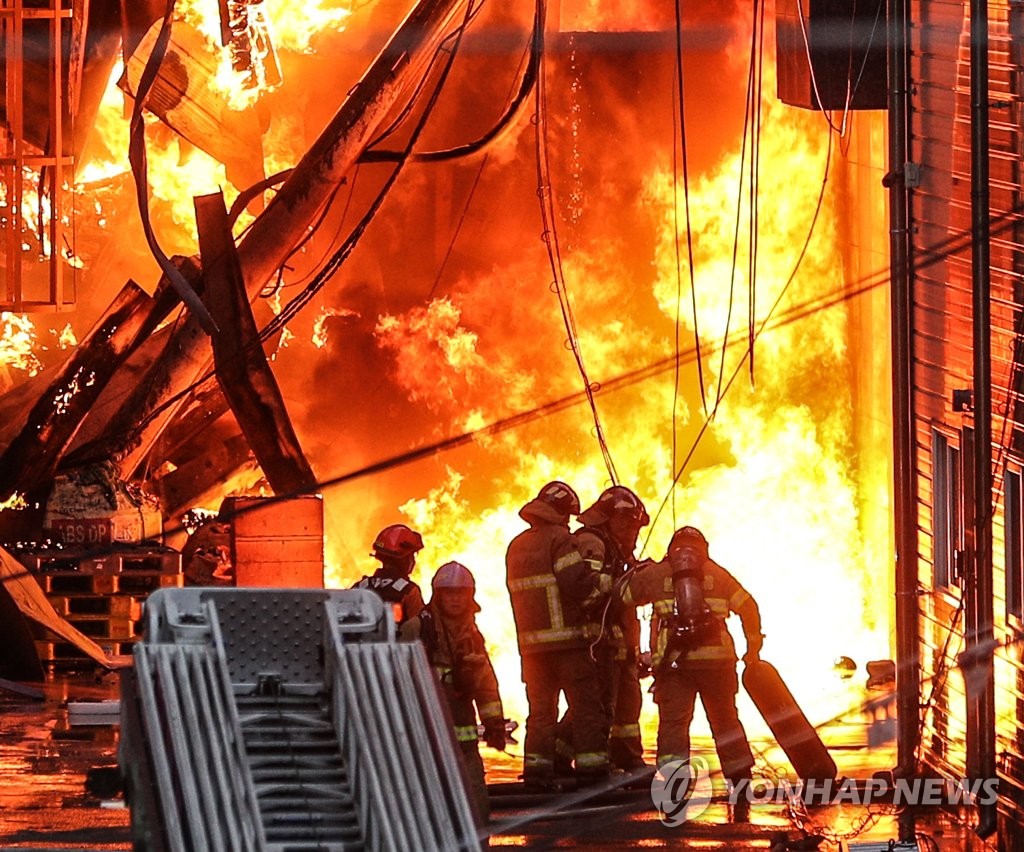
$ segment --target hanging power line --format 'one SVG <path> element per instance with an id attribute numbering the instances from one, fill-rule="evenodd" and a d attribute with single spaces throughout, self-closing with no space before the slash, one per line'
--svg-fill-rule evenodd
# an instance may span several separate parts
<path id="1" fill-rule="evenodd" d="M 748 351 L 745 358 L 750 360 L 751 379 L 753 383 L 753 344 L 756 336 L 753 329 L 756 319 L 753 315 L 754 280 L 756 273 L 757 185 L 760 131 L 761 85 L 761 56 L 763 52 L 763 26 L 758 26 L 759 21 L 763 24 L 763 6 L 755 1 L 748 72 L 746 98 L 740 157 L 728 299 L 715 402 L 710 416 L 714 417 L 723 398 L 723 380 L 725 373 L 725 354 L 727 350 L 735 298 L 744 192 L 745 171 L 749 169 L 748 188 L 749 196 L 747 229 L 748 233 Z"/>
<path id="2" fill-rule="evenodd" d="M 681 161 L 687 250 L 687 263 L 690 288 L 695 350 L 700 398 L 706 417 L 707 405 L 703 373 L 696 292 L 695 265 L 692 234 L 687 137 L 685 119 L 685 102 L 682 0 L 675 0 L 675 18 L 676 28 L 675 53 L 676 89 L 673 114 L 674 123 L 673 132 L 678 132 L 678 155 Z M 680 373 L 679 366 L 682 284 L 680 269 L 681 260 L 679 240 L 678 203 L 679 179 L 676 142 L 673 138 L 672 162 L 673 184 L 673 213 L 676 287 L 676 301 L 674 343 L 677 357 L 673 388 L 671 425 L 672 437 L 672 463 L 675 470 L 677 459 L 677 423 Z M 675 517 L 675 507 L 673 494 L 673 517 Z"/>
<path id="3" fill-rule="evenodd" d="M 830 133 L 822 182 L 814 213 L 804 243 L 788 278 L 755 334 L 755 340 L 767 327 L 774 314 L 795 278 L 805 257 L 823 205 L 832 153 L 832 138 Z M 668 500 L 703 437 L 706 433 L 714 416 L 719 401 L 729 389 L 741 370 L 744 362 L 752 350 L 751 346 L 740 360 L 728 382 L 720 392 L 715 408 L 705 419 L 685 459 L 676 467 L 669 491 L 662 500 L 652 518 L 641 553 L 645 550 L 655 527 L 656 523 Z M 724 364 L 724 351 L 727 341 L 723 341 L 722 363 Z"/>

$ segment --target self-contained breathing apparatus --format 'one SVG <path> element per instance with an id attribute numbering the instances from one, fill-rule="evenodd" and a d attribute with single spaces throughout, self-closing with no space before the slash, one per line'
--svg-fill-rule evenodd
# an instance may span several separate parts
<path id="1" fill-rule="evenodd" d="M 708 558 L 707 543 L 700 531 L 692 527 L 683 527 L 674 535 L 667 554 L 671 566 L 674 591 L 673 612 L 662 629 L 668 632 L 662 659 L 656 674 L 678 670 L 680 661 L 693 649 L 718 640 L 722 626 L 705 601 L 703 593 L 704 565 Z"/>

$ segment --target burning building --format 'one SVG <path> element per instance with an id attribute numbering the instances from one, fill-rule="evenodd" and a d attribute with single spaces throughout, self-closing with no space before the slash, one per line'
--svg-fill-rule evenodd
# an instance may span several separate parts
<path id="1" fill-rule="evenodd" d="M 833 659 L 892 657 L 895 591 L 892 544 L 916 565 L 935 561 L 906 542 L 908 515 L 893 512 L 893 483 L 913 470 L 932 483 L 927 452 L 944 452 L 946 516 L 921 489 L 920 541 L 933 537 L 953 561 L 964 521 L 959 424 L 941 404 L 948 390 L 971 386 L 962 336 L 920 330 L 913 355 L 937 382 L 897 383 L 896 394 L 922 394 L 914 458 L 892 454 L 889 240 L 884 182 L 894 182 L 886 140 L 896 132 L 875 44 L 853 74 L 800 63 L 810 23 L 802 9 L 699 3 L 680 15 L 659 3 L 466 4 L 429 0 L 416 4 L 193 2 L 38 5 L 49 14 L 4 17 L 6 38 L 32 50 L 7 54 L 7 98 L 6 229 L 0 499 L 26 507 L 0 515 L 8 542 L 39 536 L 55 481 L 100 464 L 150 497 L 166 544 L 182 549 L 188 509 L 216 511 L 227 496 L 324 494 L 327 587 L 347 586 L 365 572 L 374 531 L 404 521 L 423 533 L 422 572 L 455 558 L 475 571 L 507 707 L 521 718 L 524 709 L 503 567 L 504 547 L 520 528 L 517 510 L 546 480 L 565 479 L 588 501 L 613 482 L 630 485 L 651 510 L 643 554 L 660 559 L 673 529 L 695 523 L 760 602 L 771 656 L 813 718 L 830 718 L 852 701 L 849 683 L 829 680 Z M 963 230 L 962 143 L 922 209 L 923 230 Z M 915 112 L 920 138 L 936 148 L 966 126 L 936 104 L 934 123 Z M 1012 229 L 1002 230 L 1007 285 L 1000 306 L 1010 340 L 1015 326 Z M 929 289 L 930 311 L 963 320 L 953 287 Z M 947 250 L 921 273 L 949 282 L 964 265 Z M 1006 197 L 1014 198 L 1013 133 L 1006 128 Z M 930 650 L 954 653 L 941 631 L 920 636 Z M 955 595 L 928 614 L 941 625 L 958 608 Z M 839 73 L 847 84 L 837 96 L 815 87 Z M 80 343 L 60 350 L 57 330 L 68 323 Z M 873 35 L 886 30 L 877 4 L 864 24 Z M 782 54 L 777 60 L 771 24 L 778 13 Z M 934 536 L 938 516 L 949 518 L 948 537 Z M 896 490 L 906 514 L 918 498 Z"/>

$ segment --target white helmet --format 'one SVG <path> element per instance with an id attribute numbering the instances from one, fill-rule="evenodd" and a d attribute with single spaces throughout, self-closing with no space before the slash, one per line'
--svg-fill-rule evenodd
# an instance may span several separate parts
<path id="1" fill-rule="evenodd" d="M 432 582 L 432 589 L 468 589 L 475 590 L 475 581 L 470 571 L 460 563 L 453 560 L 441 566 L 434 575 Z"/>

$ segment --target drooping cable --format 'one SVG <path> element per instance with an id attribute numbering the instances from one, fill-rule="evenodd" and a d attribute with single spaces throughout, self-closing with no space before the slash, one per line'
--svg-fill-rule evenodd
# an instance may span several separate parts
<path id="1" fill-rule="evenodd" d="M 339 248 L 331 256 L 309 284 L 286 305 L 282 310 L 260 333 L 260 338 L 263 342 L 279 331 L 298 313 L 327 282 L 350 254 L 383 203 L 388 193 L 409 161 L 407 157 L 396 165 L 368 209 Z M 422 112 L 409 136 L 406 148 L 410 153 L 426 126 L 450 72 L 466 27 L 478 9 L 472 2 L 467 5 L 466 18 L 454 32 L 441 43 L 421 81 L 416 88 L 417 93 L 422 91 L 440 53 L 446 52 L 447 56 L 442 65 L 438 79 Z M 402 112 L 407 114 L 412 110 L 410 105 Z M 452 43 L 451 49 L 445 50 L 445 44 Z"/>
<path id="2" fill-rule="evenodd" d="M 797 0 L 797 18 L 799 22 L 811 82 L 817 108 L 822 114 L 831 130 L 837 133 L 841 139 L 845 138 L 848 125 L 848 119 L 851 106 L 867 66 L 871 46 L 874 41 L 886 3 L 878 3 L 875 16 L 862 62 L 855 81 L 852 78 L 852 69 L 853 53 L 852 44 L 853 34 L 857 31 L 855 27 L 856 20 L 852 17 L 850 27 L 851 37 L 849 49 L 847 80 L 847 88 L 841 123 L 837 127 L 828 111 L 823 107 L 817 77 L 812 59 L 811 48 L 804 15 L 803 0 Z M 850 14 L 854 15 L 855 9 Z"/>
<path id="3" fill-rule="evenodd" d="M 752 58 L 751 67 L 754 78 L 749 107 L 753 113 L 749 184 L 748 289 L 748 360 L 750 383 L 753 388 L 755 381 L 755 353 L 754 349 L 756 318 L 756 292 L 759 225 L 759 176 L 761 128 L 762 124 L 761 113 L 763 75 L 764 3 L 755 1 L 751 50 Z M 755 53 L 756 57 L 756 75 L 753 74 Z"/>
<path id="4" fill-rule="evenodd" d="M 144 110 L 169 44 L 171 32 L 171 23 L 175 10 L 176 0 L 168 0 L 162 22 L 152 50 L 144 67 L 134 95 L 129 128 L 129 160 L 136 186 L 136 198 L 146 241 L 163 274 L 184 304 L 192 313 L 205 331 L 209 334 L 216 333 L 217 326 L 197 293 L 163 251 L 153 230 L 149 213 L 148 184 L 148 164 L 146 142 Z"/>
<path id="5" fill-rule="evenodd" d="M 575 321 L 564 275 L 556 225 L 556 215 L 547 136 L 548 128 L 546 98 L 546 82 L 547 54 L 543 43 L 546 17 L 546 0 L 538 0 L 536 7 L 540 22 L 541 44 L 538 84 L 536 88 L 536 109 L 535 132 L 537 177 L 538 185 L 537 190 L 543 225 L 543 239 L 548 255 L 553 277 L 552 286 L 558 298 L 569 345 L 581 376 L 594 423 L 596 438 L 610 478 L 613 484 L 618 484 L 618 477 L 602 427 L 594 393 L 595 387 L 589 379 L 581 352 Z"/>
<path id="6" fill-rule="evenodd" d="M 534 29 L 526 52 L 525 61 L 528 67 L 522 77 L 518 92 L 510 97 L 506 115 L 510 116 L 517 113 L 520 104 L 536 85 L 537 69 L 540 53 L 540 43 L 541 21 L 535 9 Z M 427 296 L 428 303 L 433 299 L 466 220 L 470 208 L 490 157 L 490 152 L 485 152 L 478 167 L 472 184 L 464 202 L 460 216 Z M 496 133 L 490 138 L 497 138 Z M 462 148 L 468 149 L 469 145 Z"/>
<path id="7" fill-rule="evenodd" d="M 796 277 L 808 250 L 823 205 L 832 155 L 832 136 L 829 134 L 823 177 L 815 209 L 805 240 L 791 272 L 771 307 L 760 324 L 755 334 L 755 339 L 765 330 Z M 652 516 L 647 535 L 640 553 L 645 552 L 658 520 L 669 498 L 713 420 L 718 404 L 717 400 L 715 409 L 706 417 L 685 458 L 677 467 L 667 493 Z M 740 360 L 721 394 L 727 393 L 741 370 L 747 354 Z"/>
<path id="8" fill-rule="evenodd" d="M 751 162 L 754 158 L 753 145 L 752 114 L 759 115 L 759 98 L 757 104 L 753 104 L 757 64 L 757 27 L 753 26 L 753 31 L 748 69 L 746 101 L 742 134 L 734 226 L 732 256 L 730 268 L 729 294 L 722 342 L 715 402 L 710 416 L 714 417 L 723 398 L 723 381 L 725 373 L 725 360 L 731 328 L 731 321 L 734 307 L 744 192 L 744 179 L 745 169 L 749 167 L 747 158 L 749 142 Z M 756 23 L 757 9 L 755 4 L 754 14 Z M 748 246 L 748 253 L 752 250 L 752 246 Z"/>
<path id="9" fill-rule="evenodd" d="M 262 329 L 259 335 L 259 345 L 281 330 L 313 297 L 327 282 L 353 250 L 406 164 L 402 162 L 396 165 L 368 209 L 343 243 L 306 287 L 288 302 L 279 314 Z M 440 54 L 447 52 L 447 58 L 443 64 L 437 83 L 407 142 L 407 149 L 411 151 L 426 125 L 449 74 L 465 29 L 478 7 L 471 1 L 467 6 L 465 20 L 440 43 L 415 91 L 420 93 L 429 77 Z M 212 378 L 215 374 L 211 370 L 185 390 L 155 409 L 136 426 L 134 431 L 138 432 L 170 405 L 175 403 Z M 445 46 L 450 43 L 454 46 L 446 51 Z M 408 112 L 412 109 L 408 106 L 404 112 Z"/>
<path id="10" fill-rule="evenodd" d="M 407 155 L 412 162 L 432 162 L 447 161 L 465 157 L 485 149 L 489 144 L 502 136 L 509 128 L 520 112 L 521 108 L 535 88 L 537 80 L 541 45 L 539 16 L 535 15 L 534 28 L 527 51 L 527 60 L 521 75 L 517 92 L 511 97 L 501 115 L 493 125 L 477 139 L 448 149 L 422 152 L 413 152 Z M 360 156 L 360 162 L 383 162 L 394 161 L 403 157 L 403 151 L 368 150 Z"/>
<path id="11" fill-rule="evenodd" d="M 675 121 L 674 132 L 678 132 L 679 149 L 678 154 L 681 161 L 688 265 L 697 371 L 701 402 L 706 417 L 708 413 L 703 373 L 696 292 L 695 266 L 692 235 L 687 138 L 685 116 L 684 58 L 682 36 L 683 25 L 682 0 L 675 0 L 675 54 L 676 88 L 673 117 Z M 673 209 L 676 291 L 676 302 L 674 342 L 677 359 L 674 377 L 671 424 L 673 470 L 677 461 L 677 416 L 680 376 L 679 362 L 681 305 L 680 247 L 679 241 L 678 202 L 679 179 L 676 143 L 674 138 L 672 155 L 673 175 Z M 673 517 L 675 517 L 675 505 L 673 501 Z"/>

